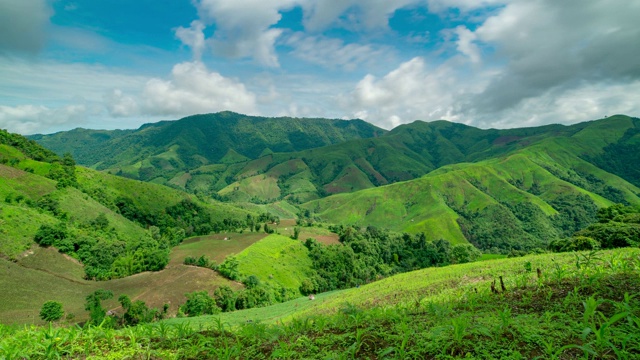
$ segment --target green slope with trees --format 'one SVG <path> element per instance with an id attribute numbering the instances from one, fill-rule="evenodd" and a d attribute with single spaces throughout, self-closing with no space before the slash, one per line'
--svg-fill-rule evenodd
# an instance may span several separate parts
<path id="1" fill-rule="evenodd" d="M 640 204 L 640 189 L 628 181 L 597 166 L 598 162 L 590 160 L 607 153 L 604 149 L 627 139 L 638 123 L 636 119 L 619 116 L 610 119 L 581 124 L 574 129 L 536 142 L 488 160 L 444 166 L 418 179 L 348 194 L 341 194 L 305 203 L 303 207 L 328 222 L 364 226 L 375 226 L 414 233 L 423 232 L 432 240 L 443 238 L 455 243 L 469 241 L 484 251 L 499 252 L 545 248 L 551 240 L 571 235 L 595 220 L 598 208 L 617 203 Z"/>
<path id="2" fill-rule="evenodd" d="M 143 271 L 155 271 L 163 269 L 167 263 L 170 249 L 187 236 L 207 234 L 225 229 L 243 227 L 247 217 L 251 212 L 210 200 L 201 200 L 192 195 L 162 186 L 118 177 L 76 166 L 72 157 L 68 154 L 61 158 L 32 141 L 18 135 L 0 131 L 0 174 L 3 180 L 0 184 L 0 219 L 2 226 L 0 233 L 0 255 L 16 262 L 22 253 L 36 244 L 47 247 L 51 246 L 83 263 L 86 278 L 101 280 L 124 277 Z"/>

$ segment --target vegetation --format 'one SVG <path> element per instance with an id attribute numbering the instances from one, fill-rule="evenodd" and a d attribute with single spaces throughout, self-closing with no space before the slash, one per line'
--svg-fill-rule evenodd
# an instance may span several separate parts
<path id="1" fill-rule="evenodd" d="M 129 276 L 140 272 L 162 270 L 168 262 L 170 249 L 178 244 L 187 236 L 246 227 L 245 218 L 253 214 L 240 210 L 226 211 L 230 206 L 218 210 L 208 203 L 174 190 L 124 179 L 116 180 L 109 176 L 85 169 L 77 171 L 73 158 L 67 153 L 61 158 L 31 141 L 20 136 L 2 132 L 2 143 L 18 146 L 1 145 L 0 157 L 13 166 L 0 168 L 6 180 L 0 187 L 0 197 L 4 198 L 0 219 L 4 223 L 0 244 L 0 254 L 16 260 L 18 255 L 29 248 L 34 243 L 46 247 L 51 246 L 83 263 L 86 279 L 105 280 Z M 225 219 L 215 219 L 223 210 L 226 215 Z M 122 194 L 129 190 L 129 194 L 137 194 L 135 202 L 129 195 Z M 166 199 L 165 205 L 158 202 Z"/>
<path id="2" fill-rule="evenodd" d="M 63 307 L 61 303 L 54 301 L 46 301 L 43 305 L 40 311 L 40 318 L 44 321 L 50 322 L 60 320 L 64 314 Z"/>
<path id="3" fill-rule="evenodd" d="M 218 358 L 226 356 L 248 358 L 288 357 L 293 358 L 327 357 L 366 358 L 451 358 L 470 357 L 487 359 L 499 356 L 510 358 L 567 358 L 586 357 L 606 359 L 635 358 L 640 344 L 638 319 L 640 304 L 634 295 L 640 288 L 637 274 L 640 269 L 638 249 L 599 252 L 594 256 L 587 253 L 543 255 L 434 268 L 400 275 L 356 289 L 329 294 L 320 302 L 305 301 L 313 306 L 293 314 L 287 313 L 285 322 L 273 317 L 269 322 L 247 322 L 240 312 L 202 318 L 176 319 L 155 325 L 142 325 L 114 331 L 95 326 L 62 328 L 49 327 L 19 329 L 1 326 L 0 348 L 9 356 L 38 358 L 90 356 L 172 358 Z M 490 285 L 500 275 L 503 279 L 504 289 L 492 293 Z M 247 311 L 254 316 L 276 310 L 268 307 Z M 532 269 L 544 269 L 541 273 L 531 272 L 523 264 L 530 263 Z M 227 319 L 237 319 L 231 326 Z"/>
<path id="4" fill-rule="evenodd" d="M 616 159 L 633 163 L 639 144 L 638 119 L 620 116 L 569 126 L 555 125 L 530 129 L 486 130 L 440 121 L 408 124 L 386 132 L 360 121 L 272 119 L 222 113 L 147 125 L 137 130 L 112 132 L 81 130 L 33 138 L 59 144 L 58 155 L 21 136 L 0 131 L 0 299 L 0 319 L 5 323 L 50 325 L 45 328 L 0 326 L 0 357 L 15 358 L 404 358 L 636 358 L 639 353 L 640 280 L 640 192 L 635 171 Z M 66 153 L 75 148 L 79 162 L 105 171 L 101 172 L 77 166 L 73 156 Z M 100 155 L 76 145 L 99 144 L 105 149 Z"/>

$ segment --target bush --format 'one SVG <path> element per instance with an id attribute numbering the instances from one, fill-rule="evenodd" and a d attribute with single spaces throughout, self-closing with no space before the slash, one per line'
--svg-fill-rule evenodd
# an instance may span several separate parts
<path id="1" fill-rule="evenodd" d="M 35 242 L 42 246 L 51 246 L 63 241 L 67 238 L 67 234 L 66 230 L 62 224 L 54 227 L 43 223 L 36 233 L 34 237 Z"/>
<path id="2" fill-rule="evenodd" d="M 215 300 L 209 296 L 206 291 L 196 291 L 196 292 L 184 294 L 186 295 L 188 301 L 180 307 L 180 311 L 190 317 L 215 314 L 219 313 L 221 309 L 217 306 Z"/>
<path id="3" fill-rule="evenodd" d="M 43 305 L 40 311 L 39 315 L 42 320 L 50 322 L 59 320 L 64 314 L 63 308 L 61 303 L 54 301 L 46 301 Z"/>
<path id="4" fill-rule="evenodd" d="M 480 251 L 474 246 L 470 244 L 457 244 L 452 247 L 451 254 L 451 261 L 456 264 L 466 263 L 475 261 L 479 259 L 482 255 Z"/>
<path id="5" fill-rule="evenodd" d="M 598 241 L 592 238 L 583 236 L 576 236 L 571 238 L 561 239 L 552 241 L 549 245 L 549 249 L 554 252 L 567 252 L 574 251 L 591 250 L 595 250 L 600 249 L 601 245 Z"/>

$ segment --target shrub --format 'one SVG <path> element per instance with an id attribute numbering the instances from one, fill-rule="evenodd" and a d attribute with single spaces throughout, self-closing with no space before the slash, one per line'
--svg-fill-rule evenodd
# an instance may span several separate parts
<path id="1" fill-rule="evenodd" d="M 216 314 L 220 312 L 220 308 L 216 305 L 216 301 L 208 295 L 207 291 L 196 291 L 196 292 L 184 294 L 186 295 L 188 301 L 180 307 L 180 311 L 190 317 L 196 316 Z"/>
<path id="2" fill-rule="evenodd" d="M 46 301 L 43 305 L 40 311 L 39 315 L 42 320 L 50 322 L 59 320 L 64 314 L 63 308 L 61 303 L 54 301 Z"/>
<path id="3" fill-rule="evenodd" d="M 478 260 L 482 254 L 476 247 L 470 244 L 457 244 L 452 247 L 451 254 L 451 258 L 452 262 L 458 264 L 472 262 Z"/>

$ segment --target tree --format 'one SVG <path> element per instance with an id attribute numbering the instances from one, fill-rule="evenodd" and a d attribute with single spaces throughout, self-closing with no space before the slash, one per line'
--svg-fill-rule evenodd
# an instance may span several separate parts
<path id="1" fill-rule="evenodd" d="M 39 315 L 41 319 L 48 322 L 55 321 L 59 320 L 64 314 L 63 308 L 61 303 L 54 301 L 48 301 L 43 304 Z"/>
<path id="2" fill-rule="evenodd" d="M 223 312 L 232 311 L 236 309 L 236 295 L 232 289 L 228 286 L 224 285 L 217 288 L 214 292 L 214 299 L 217 305 Z"/>
<path id="3" fill-rule="evenodd" d="M 245 286 L 249 289 L 256 287 L 259 285 L 260 285 L 260 281 L 258 277 L 254 275 L 249 275 L 244 281 Z"/>
<path id="4" fill-rule="evenodd" d="M 482 254 L 478 249 L 474 246 L 470 244 L 457 244 L 452 247 L 451 254 L 451 259 L 453 263 L 461 264 L 475 261 L 479 259 Z"/>
<path id="5" fill-rule="evenodd" d="M 106 310 L 101 306 L 101 301 L 109 299 L 113 297 L 113 293 L 109 290 L 99 289 L 94 292 L 86 297 L 85 310 L 90 311 L 90 320 L 89 322 L 95 325 L 99 325 L 105 319 L 106 315 Z"/>
<path id="6" fill-rule="evenodd" d="M 293 239 L 297 240 L 299 237 L 300 232 L 300 228 L 298 227 L 294 227 L 294 233 L 292 237 L 292 239 Z"/>
<path id="7" fill-rule="evenodd" d="M 238 280 L 240 274 L 238 268 L 239 266 L 239 262 L 235 256 L 229 255 L 218 268 L 220 274 L 231 280 Z"/>
<path id="8" fill-rule="evenodd" d="M 180 307 L 180 309 L 183 313 L 188 315 L 190 317 L 211 314 L 215 314 L 220 312 L 220 308 L 216 305 L 216 301 L 208 295 L 206 291 L 196 292 L 184 294 L 187 298 L 187 302 Z"/>
<path id="9" fill-rule="evenodd" d="M 96 229 L 101 230 L 105 230 L 107 229 L 109 225 L 109 221 L 104 213 L 100 213 L 96 218 L 96 219 L 92 221 L 92 224 Z"/>
<path id="10" fill-rule="evenodd" d="M 67 233 L 64 225 L 65 224 L 61 223 L 57 226 L 53 226 L 45 224 L 41 225 L 34 237 L 35 242 L 42 246 L 49 246 L 54 245 L 66 239 L 67 237 Z"/>

